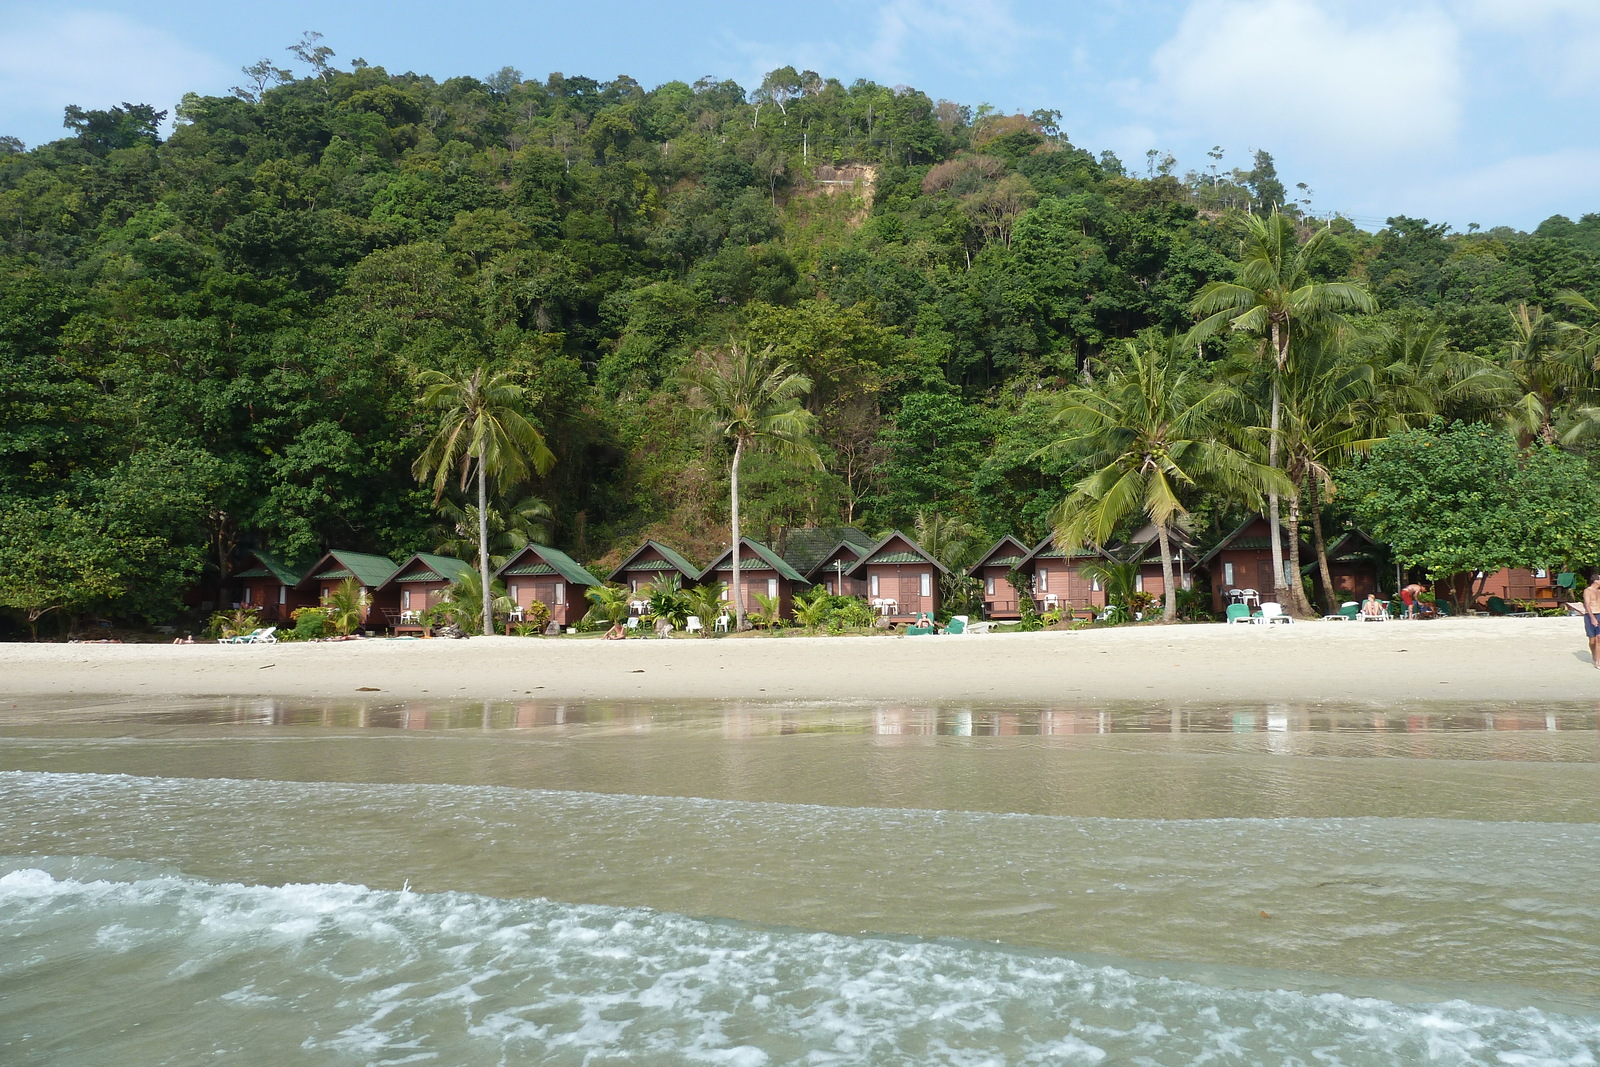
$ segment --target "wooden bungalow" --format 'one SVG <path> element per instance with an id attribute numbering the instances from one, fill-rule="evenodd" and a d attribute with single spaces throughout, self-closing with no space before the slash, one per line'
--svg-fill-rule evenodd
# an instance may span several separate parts
<path id="1" fill-rule="evenodd" d="M 1107 606 L 1106 594 L 1100 583 L 1084 576 L 1080 571 L 1085 564 L 1096 561 L 1108 561 L 1111 557 L 1101 549 L 1085 546 L 1068 553 L 1055 545 L 1055 539 L 1053 535 L 1045 538 L 1026 555 L 1017 569 L 1031 576 L 1033 584 L 1032 595 L 1037 609 L 1041 612 L 1059 609 L 1064 613 L 1087 614 L 1096 612 Z"/>
<path id="2" fill-rule="evenodd" d="M 590 606 L 585 595 L 586 588 L 602 585 L 600 580 L 564 553 L 552 547 L 529 544 L 509 559 L 495 574 L 505 585 L 508 596 L 519 613 L 537 599 L 548 608 L 552 622 L 564 627 L 574 625 L 586 615 Z"/>
<path id="3" fill-rule="evenodd" d="M 270 553 L 260 550 L 246 552 L 243 569 L 234 573 L 233 580 L 239 583 L 238 606 L 256 611 L 265 623 L 286 623 L 294 609 L 314 603 L 314 599 L 298 588 L 307 573 L 307 568 L 291 566 Z"/>
<path id="4" fill-rule="evenodd" d="M 367 610 L 363 616 L 363 624 L 379 620 L 387 621 L 388 614 L 398 610 L 399 587 L 391 586 L 380 594 L 379 590 L 398 569 L 396 564 L 386 557 L 343 550 L 330 550 L 309 569 L 297 588 L 310 595 L 315 603 L 324 603 L 345 580 L 355 578 L 369 598 Z"/>
<path id="5" fill-rule="evenodd" d="M 867 596 L 867 581 L 864 574 L 852 576 L 849 571 L 872 547 L 875 539 L 852 526 L 789 528 L 780 533 L 780 556 L 810 583 L 823 585 L 831 595 Z"/>
<path id="6" fill-rule="evenodd" d="M 1138 564 L 1135 587 L 1137 591 L 1148 593 L 1160 599 L 1165 596 L 1165 575 L 1159 547 L 1159 538 L 1154 526 L 1148 524 L 1130 538 L 1127 544 L 1118 554 L 1129 561 Z M 1193 589 L 1194 575 L 1199 559 L 1189 535 L 1180 529 L 1169 533 L 1169 543 L 1173 551 L 1172 564 L 1175 583 L 1179 589 Z"/>
<path id="7" fill-rule="evenodd" d="M 393 601 L 395 606 L 388 614 L 389 625 L 397 633 L 422 631 L 421 613 L 439 604 L 449 587 L 474 570 L 472 565 L 456 558 L 426 553 L 416 553 L 401 564 L 377 592 L 386 602 Z M 391 585 L 397 592 L 397 596 L 392 594 Z"/>
<path id="8" fill-rule="evenodd" d="M 771 548 L 748 538 L 741 538 L 738 592 L 746 614 L 762 610 L 755 594 L 778 598 L 780 617 L 790 617 L 794 592 L 807 584 L 805 578 Z M 731 546 L 701 572 L 699 582 L 719 581 L 727 584 L 722 598 L 730 604 L 735 589 Z M 712 620 L 702 620 L 709 629 Z"/>
<path id="9" fill-rule="evenodd" d="M 683 556 L 669 547 L 653 540 L 647 540 L 608 575 L 606 582 L 624 585 L 630 593 L 638 594 L 647 587 L 656 584 L 662 577 L 676 573 L 684 586 L 695 584 L 701 571 Z"/>
<path id="10" fill-rule="evenodd" d="M 1369 594 L 1379 593 L 1384 587 L 1386 574 L 1393 586 L 1393 572 L 1389 564 L 1387 547 L 1353 528 L 1328 545 L 1327 549 L 1334 604 L 1352 600 L 1361 601 Z M 1311 576 L 1320 593 L 1321 577 L 1314 549 L 1308 559 L 1302 556 L 1302 574 Z"/>
<path id="11" fill-rule="evenodd" d="M 897 529 L 876 543 L 846 574 L 850 576 L 866 575 L 868 600 L 881 615 L 897 622 L 910 622 L 923 612 L 935 617 L 940 605 L 939 577 L 950 573 L 945 566 Z"/>
<path id="12" fill-rule="evenodd" d="M 1013 536 L 1006 535 L 989 548 L 969 570 L 969 574 L 982 583 L 983 616 L 989 619 L 1012 620 L 1021 618 L 1019 594 L 1006 576 L 1017 570 L 1029 553 L 1027 546 Z"/>
<path id="13" fill-rule="evenodd" d="M 1212 591 L 1213 609 L 1219 615 L 1224 613 L 1231 600 L 1230 591 L 1237 589 L 1254 589 L 1262 602 L 1274 600 L 1275 584 L 1272 563 L 1270 528 L 1267 518 L 1257 515 L 1243 522 L 1196 562 L 1196 567 L 1208 571 Z M 1281 532 L 1284 565 L 1287 570 L 1290 557 L 1288 535 Z M 1302 563 L 1316 558 L 1309 546 L 1302 545 Z"/>

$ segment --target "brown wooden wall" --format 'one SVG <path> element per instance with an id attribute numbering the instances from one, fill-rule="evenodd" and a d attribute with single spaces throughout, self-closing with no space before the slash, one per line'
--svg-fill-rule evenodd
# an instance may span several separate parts
<path id="1" fill-rule="evenodd" d="M 932 563 L 913 563 L 909 564 L 870 564 L 863 569 L 867 572 L 868 596 L 896 600 L 896 607 L 890 617 L 898 620 L 913 619 L 920 613 L 937 614 L 939 603 L 939 575 Z M 928 575 L 928 596 L 921 595 L 922 575 Z M 874 576 L 877 580 L 878 593 L 872 594 L 871 589 Z"/>
<path id="2" fill-rule="evenodd" d="M 518 607 L 525 608 L 537 599 L 549 609 L 552 621 L 564 627 L 574 625 L 587 614 L 589 603 L 583 592 L 586 587 L 570 582 L 558 575 L 506 575 L 501 580 L 506 584 L 507 594 Z"/>
<path id="3" fill-rule="evenodd" d="M 1105 591 L 1093 589 L 1093 583 L 1078 572 L 1083 561 L 1060 558 L 1041 558 L 1034 561 L 1034 597 L 1037 609 L 1045 611 L 1053 594 L 1058 607 L 1078 609 L 1098 609 L 1106 605 Z"/>
<path id="4" fill-rule="evenodd" d="M 983 567 L 978 575 L 982 584 L 982 600 L 986 617 L 993 619 L 1020 619 L 1020 607 L 1019 594 L 1007 579 L 1010 567 Z"/>
<path id="5" fill-rule="evenodd" d="M 786 619 L 792 618 L 794 583 L 771 569 L 749 570 L 741 567 L 740 591 L 746 615 L 761 610 L 761 606 L 755 598 L 756 594 L 768 595 L 769 580 L 776 579 L 780 610 L 780 616 Z M 725 597 L 731 592 L 733 573 L 731 567 L 716 571 L 716 579 L 726 585 Z M 701 620 L 709 628 L 715 620 Z"/>

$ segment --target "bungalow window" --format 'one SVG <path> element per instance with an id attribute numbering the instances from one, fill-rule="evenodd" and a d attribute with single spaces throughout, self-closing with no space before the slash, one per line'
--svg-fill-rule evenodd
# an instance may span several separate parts
<path id="1" fill-rule="evenodd" d="M 278 601 L 279 605 L 286 605 L 287 586 L 280 585 L 279 590 Z"/>
<path id="2" fill-rule="evenodd" d="M 869 577 L 869 584 L 870 596 L 875 597 L 879 596 L 879 575 L 876 573 L 871 573 Z"/>
<path id="3" fill-rule="evenodd" d="M 554 587 L 554 603 L 557 605 L 563 605 L 565 602 L 565 589 L 564 584 L 557 582 Z"/>
<path id="4" fill-rule="evenodd" d="M 1224 585 L 1230 587 L 1235 584 L 1234 569 L 1234 565 L 1231 563 L 1224 563 Z"/>
<path id="5" fill-rule="evenodd" d="M 995 595 L 996 589 L 996 579 L 992 574 L 986 577 L 986 595 L 991 597 Z"/>
<path id="6" fill-rule="evenodd" d="M 928 598 L 931 594 L 931 572 L 919 572 L 919 596 Z"/>
<path id="7" fill-rule="evenodd" d="M 1091 579 L 1091 592 L 1101 592 L 1101 587 L 1098 579 Z"/>
<path id="8" fill-rule="evenodd" d="M 1138 574 L 1135 581 L 1136 591 L 1140 592 L 1144 592 L 1144 577 L 1142 574 Z"/>
<path id="9" fill-rule="evenodd" d="M 411 607 L 411 589 L 402 589 L 401 606 L 402 610 L 409 610 Z"/>
<path id="10" fill-rule="evenodd" d="M 1044 568 L 1040 568 L 1037 575 L 1037 587 L 1040 592 L 1048 592 L 1048 570 Z"/>
<path id="11" fill-rule="evenodd" d="M 252 591 L 253 587 L 248 584 L 244 586 L 240 605 L 246 607 L 250 606 L 252 602 Z"/>
<path id="12" fill-rule="evenodd" d="M 774 578 L 769 578 L 766 582 L 767 594 L 768 598 L 775 599 L 778 597 L 778 579 Z"/>
<path id="13" fill-rule="evenodd" d="M 509 594 L 514 606 L 520 606 L 519 595 L 519 585 L 513 582 L 509 587 Z"/>
<path id="14" fill-rule="evenodd" d="M 639 586 L 639 579 L 636 577 L 630 577 L 629 581 L 630 583 L 630 592 L 637 593 Z"/>

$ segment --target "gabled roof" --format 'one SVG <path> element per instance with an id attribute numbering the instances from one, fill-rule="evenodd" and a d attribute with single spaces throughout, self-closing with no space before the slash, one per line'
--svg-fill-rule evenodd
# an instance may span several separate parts
<path id="1" fill-rule="evenodd" d="M 853 526 L 833 527 L 798 527 L 785 529 L 782 534 L 783 551 L 780 555 L 799 573 L 810 574 L 843 543 L 864 551 L 872 546 L 873 538 Z"/>
<path id="2" fill-rule="evenodd" d="M 992 545 L 968 570 L 968 574 L 974 574 L 982 568 L 990 566 L 1006 566 L 1014 570 L 1029 554 L 1028 547 L 1012 535 L 1005 535 Z"/>
<path id="3" fill-rule="evenodd" d="M 855 562 L 864 556 L 870 548 L 853 542 L 841 540 L 832 545 L 816 564 L 805 572 L 807 580 L 815 582 L 821 572 L 834 570 L 847 571 L 853 568 Z M 835 557 L 842 549 L 849 561 L 841 560 L 835 563 Z"/>
<path id="4" fill-rule="evenodd" d="M 740 570 L 769 569 L 775 570 L 781 576 L 790 580 L 805 583 L 806 579 L 781 557 L 767 546 L 742 536 L 740 540 L 741 550 Z M 709 564 L 698 576 L 697 581 L 703 581 L 709 577 L 714 578 L 716 571 L 726 563 L 731 570 L 731 546 Z M 753 565 L 756 560 L 761 561 L 761 566 Z"/>
<path id="5" fill-rule="evenodd" d="M 949 569 L 909 537 L 898 530 L 893 530 L 868 549 L 863 557 L 856 562 L 846 573 L 853 573 L 864 566 L 875 565 L 929 563 L 945 574 L 950 574 Z M 904 542 L 911 550 L 910 552 L 896 552 L 886 551 L 886 547 L 897 539 Z"/>
<path id="6" fill-rule="evenodd" d="M 474 569 L 470 564 L 456 558 L 429 553 L 418 552 L 405 560 L 385 582 L 385 586 L 400 582 L 425 581 L 442 581 L 454 583 Z"/>
<path id="7" fill-rule="evenodd" d="M 1133 541 L 1120 547 L 1122 552 L 1112 554 L 1131 563 L 1140 563 L 1152 558 L 1156 563 L 1160 563 L 1159 540 L 1147 541 Z M 1197 555 L 1189 544 L 1175 538 L 1169 541 L 1176 557 L 1186 558 L 1191 565 L 1198 565 Z"/>
<path id="8" fill-rule="evenodd" d="M 1255 515 L 1248 518 L 1220 541 L 1209 551 L 1197 561 L 1196 566 L 1207 566 L 1216 555 L 1225 549 L 1232 548 L 1240 550 L 1257 549 L 1271 549 L 1271 536 L 1255 538 L 1241 538 L 1244 532 L 1258 522 L 1268 522 L 1264 516 Z M 1280 526 L 1280 536 L 1286 559 L 1290 548 Z"/>
<path id="9" fill-rule="evenodd" d="M 398 567 L 391 559 L 381 556 L 344 550 L 330 550 L 309 569 L 298 585 L 311 581 L 340 580 L 353 577 L 366 587 L 376 588 L 382 585 L 394 574 Z"/>
<path id="10" fill-rule="evenodd" d="M 264 550 L 252 550 L 246 554 L 257 562 L 257 566 L 249 567 L 235 573 L 232 578 L 273 577 L 285 586 L 296 586 L 305 576 L 309 569 L 290 565 Z"/>
<path id="11" fill-rule="evenodd" d="M 574 584 L 589 586 L 597 586 L 602 584 L 599 579 L 564 553 L 554 548 L 530 543 L 513 555 L 496 572 L 496 577 L 547 574 L 554 573 Z"/>
<path id="12" fill-rule="evenodd" d="M 1073 552 L 1070 557 L 1064 552 L 1055 548 L 1055 539 L 1053 533 L 1041 541 L 1030 550 L 1018 566 L 1019 569 L 1046 558 L 1077 559 L 1085 559 L 1097 557 L 1108 559 L 1112 558 L 1104 549 L 1085 545 Z"/>
<path id="13" fill-rule="evenodd" d="M 1327 547 L 1327 555 L 1330 563 L 1341 562 L 1378 562 L 1385 546 L 1360 530 L 1352 528 Z M 1308 573 L 1319 565 L 1314 553 L 1311 560 L 1302 567 L 1302 573 Z"/>
<path id="14" fill-rule="evenodd" d="M 648 539 L 607 575 L 607 581 L 615 581 L 620 574 L 629 569 L 635 559 L 652 548 L 664 558 L 672 567 L 680 572 L 685 578 L 694 579 L 700 574 L 700 569 L 696 567 L 683 556 L 664 544 Z M 666 569 L 661 567 L 653 566 L 632 569 Z"/>

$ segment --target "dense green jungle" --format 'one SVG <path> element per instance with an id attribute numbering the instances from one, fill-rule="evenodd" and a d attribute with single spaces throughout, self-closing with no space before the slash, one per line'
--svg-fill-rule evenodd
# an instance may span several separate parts
<path id="1" fill-rule="evenodd" d="M 1360 395 L 1317 417 L 1343 434 L 1294 478 L 1331 529 L 1354 518 L 1336 484 L 1352 458 L 1389 433 L 1482 422 L 1515 445 L 1560 451 L 1562 485 L 1593 484 L 1594 300 L 1600 298 L 1600 215 L 1550 218 L 1531 232 L 1394 217 L 1376 234 L 1311 212 L 1309 191 L 1278 175 L 1268 152 L 1214 153 L 1193 170 L 1160 151 L 1130 162 L 1073 145 L 1054 111 L 1011 115 L 860 80 L 851 84 L 783 68 L 752 90 L 715 77 L 645 88 L 629 77 L 427 77 L 338 60 L 308 37 L 291 72 L 263 60 L 230 97 L 187 95 L 171 117 L 147 104 L 67 109 L 62 139 L 32 147 L 0 137 L 0 604 L 19 633 L 24 613 L 156 621 L 173 617 L 186 590 L 213 587 L 244 547 L 303 561 L 332 546 L 390 555 L 476 544 L 472 490 L 436 496 L 412 471 L 438 420 L 418 405 L 420 375 L 487 366 L 512 376 L 556 460 L 547 475 L 493 489 L 496 530 L 519 525 L 591 564 L 655 536 L 703 563 L 729 538 L 726 449 L 699 431 L 677 375 L 710 352 L 770 349 L 807 377 L 820 467 L 757 451 L 744 460 L 741 509 L 747 534 L 761 540 L 788 526 L 852 524 L 871 532 L 945 519 L 975 542 L 1010 533 L 1030 542 L 1051 531 L 1052 511 L 1097 462 L 1090 444 L 1059 442 L 1058 398 L 1118 378 L 1137 349 L 1177 341 L 1170 356 L 1206 381 L 1229 381 L 1242 399 L 1230 432 L 1261 455 L 1271 361 L 1264 333 L 1240 328 L 1189 338 L 1198 294 L 1239 271 L 1243 220 L 1280 212 L 1301 242 L 1322 233 L 1304 284 L 1354 283 L 1376 303 L 1295 336 L 1358 378 Z M 1248 498 L 1197 483 L 1182 489 L 1186 525 L 1202 545 L 1249 512 Z"/>

